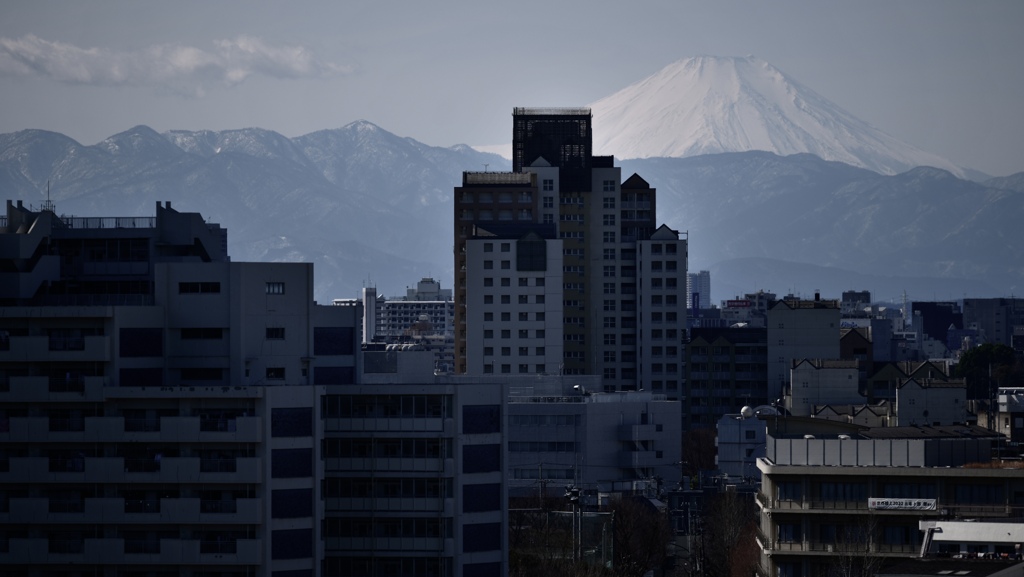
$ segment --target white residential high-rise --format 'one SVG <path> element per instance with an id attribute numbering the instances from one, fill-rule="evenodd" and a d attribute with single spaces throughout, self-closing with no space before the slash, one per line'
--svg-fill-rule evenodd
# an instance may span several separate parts
<path id="1" fill-rule="evenodd" d="M 694 308 L 694 297 L 696 296 L 699 307 L 703 309 L 711 308 L 711 295 L 710 272 L 705 270 L 687 274 L 686 303 L 687 308 L 691 310 Z"/>
<path id="2" fill-rule="evenodd" d="M 471 284 L 470 278 L 486 278 L 468 259 L 467 245 L 475 239 L 486 239 L 492 225 L 530 223 L 550 226 L 561 243 L 561 269 L 548 271 L 548 282 L 560 286 L 561 298 L 545 314 L 559 317 L 562 343 L 551 342 L 555 333 L 546 330 L 545 356 L 561 347 L 558 372 L 569 375 L 601 375 L 605 392 L 678 385 L 681 381 L 681 360 L 665 357 L 671 349 L 679 352 L 686 326 L 685 283 L 687 264 L 687 238 L 668 227 L 657 228 L 655 217 L 656 190 L 637 174 L 623 180 L 613 158 L 591 155 L 592 130 L 590 109 L 516 109 L 513 113 L 513 171 L 508 173 L 464 173 L 462 186 L 455 189 L 455 372 L 470 373 L 479 369 L 468 364 L 471 349 L 489 347 L 499 356 L 503 346 L 514 352 L 534 344 L 488 342 L 487 335 L 471 324 L 481 317 L 472 309 L 487 298 L 499 299 L 504 295 L 499 285 L 494 288 Z M 515 340 L 520 327 L 489 326 L 495 340 L 505 331 Z M 640 335 L 649 328 L 648 337 L 660 332 L 660 339 L 652 340 Z M 544 371 L 552 372 L 553 361 L 543 362 Z M 473 340 L 478 333 L 484 335 L 482 344 Z M 517 371 L 523 363 L 498 363 L 508 364 Z M 661 323 L 647 327 L 644 322 Z"/>

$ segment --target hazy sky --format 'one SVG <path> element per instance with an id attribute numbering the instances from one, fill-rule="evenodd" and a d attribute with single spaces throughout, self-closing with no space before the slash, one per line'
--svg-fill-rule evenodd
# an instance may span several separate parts
<path id="1" fill-rule="evenodd" d="M 579 106 L 589 104 L 655 72 L 673 61 L 696 55 L 758 56 L 863 120 L 904 141 L 960 164 L 1000 176 L 1024 170 L 1024 1 L 860 0 L 853 2 L 764 0 L 687 2 L 680 0 L 650 1 L 337 1 L 325 2 L 145 1 L 61 2 L 0 0 L 0 133 L 32 128 L 60 131 L 87 145 L 141 123 L 158 130 L 263 127 L 291 137 L 365 118 L 396 134 L 437 146 L 501 144 L 511 140 L 511 111 L 514 106 Z"/>

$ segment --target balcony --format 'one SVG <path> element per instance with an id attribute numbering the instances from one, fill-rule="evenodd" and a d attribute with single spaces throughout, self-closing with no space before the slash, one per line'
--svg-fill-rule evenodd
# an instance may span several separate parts
<path id="1" fill-rule="evenodd" d="M 450 458 L 379 457 L 352 457 L 350 458 L 324 458 L 324 467 L 326 471 L 369 471 L 392 472 L 428 472 L 440 476 L 449 477 L 454 475 L 454 460 Z"/>
<path id="2" fill-rule="evenodd" d="M 112 360 L 110 336 L 93 336 L 58 338 L 52 338 L 44 336 L 15 336 L 9 337 L 9 347 L 5 350 L 0 350 L 0 363 L 12 361 L 47 362 L 81 362 L 85 361 L 108 362 Z"/>
<path id="3" fill-rule="evenodd" d="M 367 498 L 325 498 L 325 506 L 328 511 L 368 511 L 391 512 L 436 512 L 444 516 L 454 516 L 454 500 L 450 498 L 430 497 L 381 497 L 375 498 L 369 497 Z"/>
<path id="4" fill-rule="evenodd" d="M 452 555 L 454 550 L 453 539 L 437 537 L 326 537 L 325 542 L 325 549 L 332 552 L 339 551 L 351 551 L 363 554 L 367 552 L 384 551 L 400 552 L 411 551 L 428 551 L 445 556 Z"/>

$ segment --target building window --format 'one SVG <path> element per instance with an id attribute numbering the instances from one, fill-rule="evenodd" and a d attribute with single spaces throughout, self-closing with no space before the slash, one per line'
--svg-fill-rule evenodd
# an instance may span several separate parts
<path id="1" fill-rule="evenodd" d="M 502 347 L 501 350 L 501 356 L 508 357 L 506 356 L 511 356 L 511 347 Z"/>
<path id="2" fill-rule="evenodd" d="M 607 265 L 603 267 L 603 277 L 616 277 L 616 267 L 613 265 Z"/>
<path id="3" fill-rule="evenodd" d="M 484 337 L 485 339 L 489 339 L 493 338 L 493 330 L 489 329 L 485 330 L 484 331 Z"/>
<path id="4" fill-rule="evenodd" d="M 485 277 L 483 280 L 483 286 L 488 287 L 493 287 L 493 278 L 491 277 Z"/>
<path id="5" fill-rule="evenodd" d="M 267 327 L 265 330 L 265 338 L 268 340 L 283 340 L 285 337 L 285 327 Z"/>
<path id="6" fill-rule="evenodd" d="M 285 282 L 266 282 L 266 294 L 271 295 L 281 295 L 285 294 Z"/>
<path id="7" fill-rule="evenodd" d="M 501 269 L 505 270 L 509 270 L 511 268 L 509 260 L 504 260 L 502 261 L 501 262 Z"/>
<path id="8" fill-rule="evenodd" d="M 603 379 L 617 379 L 617 372 L 615 368 L 603 368 Z"/>
<path id="9" fill-rule="evenodd" d="M 553 224 L 554 219 L 552 214 L 544 214 L 543 217 L 543 223 L 546 224 Z"/>
<path id="10" fill-rule="evenodd" d="M 510 339 L 511 337 L 511 332 L 509 329 L 505 329 L 501 331 L 501 338 L 504 339 Z"/>
<path id="11" fill-rule="evenodd" d="M 485 260 L 483 263 L 483 267 L 486 271 L 487 270 L 493 269 L 493 261 L 491 260 Z"/>
<path id="12" fill-rule="evenodd" d="M 217 294 L 221 292 L 221 287 L 219 282 L 181 282 L 179 285 L 179 294 Z"/>
<path id="13" fill-rule="evenodd" d="M 495 371 L 492 370 L 494 369 L 493 364 L 488 363 L 483 366 L 483 372 L 486 374 L 491 374 Z"/>
<path id="14" fill-rule="evenodd" d="M 616 237 L 615 232 L 607 231 L 603 233 L 603 243 L 614 243 Z"/>
<path id="15" fill-rule="evenodd" d="M 617 354 L 616 356 L 616 351 L 612 350 L 610 351 L 607 350 L 603 352 L 603 361 L 606 363 L 612 363 L 616 362 Z"/>
<path id="16" fill-rule="evenodd" d="M 603 192 L 615 192 L 615 180 L 604 180 L 602 186 Z"/>
<path id="17" fill-rule="evenodd" d="M 604 196 L 603 199 L 603 209 L 615 209 L 615 198 L 612 196 Z"/>
<path id="18" fill-rule="evenodd" d="M 518 348 L 518 356 L 529 356 L 529 348 L 524 346 Z"/>
<path id="19" fill-rule="evenodd" d="M 615 283 L 603 283 L 603 294 L 616 294 L 616 287 Z"/>
<path id="20" fill-rule="evenodd" d="M 553 179 L 542 179 L 542 191 L 554 191 Z"/>
<path id="21" fill-rule="evenodd" d="M 501 367 L 501 373 L 504 374 L 511 374 L 511 365 L 509 364 L 502 364 Z"/>
<path id="22" fill-rule="evenodd" d="M 484 245 L 483 252 L 488 253 L 493 252 L 493 243 L 484 243 Z"/>
<path id="23" fill-rule="evenodd" d="M 491 312 L 485 312 L 484 315 L 484 321 L 486 322 L 493 321 L 493 313 Z"/>
<path id="24" fill-rule="evenodd" d="M 603 322 L 603 328 L 616 328 L 616 317 L 604 317 Z"/>
<path id="25" fill-rule="evenodd" d="M 266 379 L 271 380 L 283 380 L 285 377 L 285 367 L 267 367 L 265 373 Z"/>
<path id="26" fill-rule="evenodd" d="M 553 207 L 553 197 L 551 196 L 544 196 L 543 199 L 543 208 L 548 209 L 552 209 Z"/>
<path id="27" fill-rule="evenodd" d="M 605 214 L 602 219 L 603 221 L 603 225 L 608 226 L 615 226 L 615 214 Z"/>
<path id="28" fill-rule="evenodd" d="M 500 244 L 500 251 L 503 252 L 510 252 L 510 243 L 504 242 Z"/>
<path id="29" fill-rule="evenodd" d="M 545 321 L 546 317 L 546 316 L 545 312 L 539 312 L 535 313 L 535 320 L 538 321 Z"/>
<path id="30" fill-rule="evenodd" d="M 544 329 L 537 329 L 535 332 L 535 338 L 542 339 L 546 338 L 546 333 Z"/>
<path id="31" fill-rule="evenodd" d="M 603 260 L 615 260 L 616 256 L 615 249 L 603 249 Z"/>
<path id="32" fill-rule="evenodd" d="M 608 346 L 612 346 L 616 345 L 616 334 L 612 333 L 607 333 L 603 335 L 603 339 L 604 345 Z"/>

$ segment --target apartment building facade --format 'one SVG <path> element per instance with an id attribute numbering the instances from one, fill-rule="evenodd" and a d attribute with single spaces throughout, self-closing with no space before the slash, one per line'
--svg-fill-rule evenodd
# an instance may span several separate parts
<path id="1" fill-rule="evenodd" d="M 471 298 L 466 272 L 465 244 L 477 226 L 486 227 L 490 221 L 534 222 L 553 226 L 562 245 L 561 284 L 562 294 L 562 356 L 558 371 L 567 375 L 602 375 L 604 391 L 649 389 L 656 380 L 664 387 L 681 381 L 681 363 L 672 377 L 665 374 L 667 364 L 653 360 L 651 346 L 679 348 L 686 319 L 685 283 L 687 262 L 686 235 L 655 225 L 656 190 L 636 174 L 623 181 L 612 157 L 593 156 L 591 114 L 589 109 L 542 109 L 518 108 L 513 111 L 513 171 L 509 173 L 463 173 L 463 185 L 455 189 L 456 347 L 456 372 L 470 372 L 467 359 L 470 328 L 464 322 L 472 313 L 466 310 Z M 650 310 L 649 317 L 673 318 L 680 340 L 673 344 L 648 342 L 638 331 L 641 321 L 638 313 L 659 300 L 658 311 Z M 657 230 L 659 238 L 647 251 L 674 245 L 672 258 L 650 259 L 642 243 L 653 240 Z M 647 274 L 656 272 L 660 285 L 655 292 Z M 663 373 L 657 379 L 652 372 L 660 363 Z M 642 297 L 651 297 L 645 306 Z"/>

